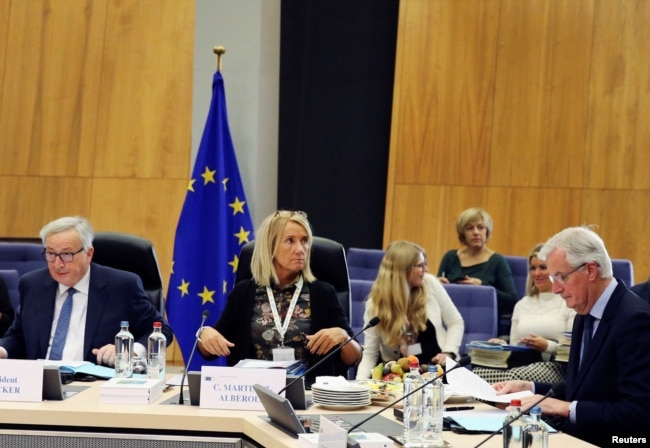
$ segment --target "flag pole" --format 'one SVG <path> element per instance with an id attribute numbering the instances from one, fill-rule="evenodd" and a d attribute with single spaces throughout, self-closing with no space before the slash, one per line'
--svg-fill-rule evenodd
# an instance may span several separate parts
<path id="1" fill-rule="evenodd" d="M 225 47 L 221 46 L 216 46 L 213 48 L 213 52 L 218 55 L 217 56 L 217 71 L 221 73 L 222 63 L 222 56 L 226 51 Z"/>

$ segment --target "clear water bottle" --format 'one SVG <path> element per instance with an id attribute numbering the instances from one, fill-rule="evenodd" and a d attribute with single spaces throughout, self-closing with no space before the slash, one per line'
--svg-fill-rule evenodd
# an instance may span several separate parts
<path id="1" fill-rule="evenodd" d="M 148 378 L 157 379 L 164 379 L 166 372 L 166 355 L 167 341 L 165 336 L 162 332 L 162 322 L 153 322 L 153 330 L 148 339 L 148 351 L 147 374 Z"/>
<path id="2" fill-rule="evenodd" d="M 422 447 L 422 434 L 423 424 L 422 420 L 423 410 L 423 391 L 419 390 L 411 394 L 412 392 L 424 384 L 423 378 L 419 372 L 419 363 L 413 360 L 410 364 L 410 371 L 403 376 L 404 388 L 404 396 L 410 394 L 404 401 L 403 415 L 404 431 L 403 435 L 404 439 L 404 446 L 407 448 L 418 448 Z"/>
<path id="3" fill-rule="evenodd" d="M 503 440 L 503 448 L 522 448 L 522 429 L 523 423 L 520 416 L 521 410 L 521 401 L 518 399 L 512 399 L 510 403 L 510 410 L 507 417 L 504 419 Z"/>
<path id="4" fill-rule="evenodd" d="M 443 429 L 444 393 L 444 387 L 442 381 L 442 369 L 435 365 L 430 365 L 427 374 L 423 375 L 424 381 L 428 383 L 424 388 L 423 397 L 423 425 L 422 444 L 423 448 L 444 448 Z"/>
<path id="5" fill-rule="evenodd" d="M 530 419 L 523 429 L 523 448 L 548 448 L 548 431 L 545 424 L 541 419 L 541 408 L 538 406 L 534 406 L 530 412 Z"/>
<path id="6" fill-rule="evenodd" d="M 122 321 L 120 324 L 121 330 L 117 334 L 115 338 L 115 378 L 130 378 L 132 375 L 132 363 L 133 345 L 134 339 L 133 335 L 129 330 L 129 321 Z"/>

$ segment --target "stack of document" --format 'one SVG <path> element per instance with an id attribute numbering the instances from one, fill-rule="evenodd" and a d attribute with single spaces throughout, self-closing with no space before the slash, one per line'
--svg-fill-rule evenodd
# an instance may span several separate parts
<path id="1" fill-rule="evenodd" d="M 154 402 L 162 396 L 165 381 L 162 379 L 147 379 L 125 378 L 114 378 L 109 380 L 104 384 L 99 387 L 99 402 L 107 404 L 149 404 Z"/>
<path id="2" fill-rule="evenodd" d="M 304 371 L 304 366 L 300 360 L 293 360 L 277 361 L 254 359 L 243 359 L 237 363 L 234 367 L 241 368 L 282 368 L 286 369 L 288 375 L 299 375 Z"/>
<path id="3" fill-rule="evenodd" d="M 486 367 L 497 368 L 508 368 L 507 362 L 512 352 L 507 346 L 501 344 L 484 341 L 471 341 L 467 346 L 472 364 Z"/>
<path id="4" fill-rule="evenodd" d="M 571 342 L 572 332 L 563 332 L 559 340 L 559 345 L 556 352 L 555 357 L 556 361 L 568 362 Z"/>

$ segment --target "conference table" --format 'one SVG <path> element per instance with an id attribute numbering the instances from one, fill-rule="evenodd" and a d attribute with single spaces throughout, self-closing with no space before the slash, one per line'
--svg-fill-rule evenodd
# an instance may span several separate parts
<path id="1" fill-rule="evenodd" d="M 43 447 L 71 446 L 98 447 L 141 447 L 148 446 L 177 448 L 185 446 L 295 448 L 300 446 L 298 439 L 265 421 L 265 411 L 218 410 L 201 408 L 197 406 L 162 404 L 176 401 L 180 388 L 173 386 L 164 392 L 162 398 L 149 405 L 123 404 L 99 404 L 99 385 L 103 382 L 97 381 L 92 383 L 72 383 L 89 387 L 64 401 L 45 401 L 36 403 L 18 402 L 0 402 L 0 446 Z M 443 439 L 454 447 L 473 447 L 482 441 L 487 435 L 462 435 L 445 430 Z M 549 436 L 549 447 L 568 447 L 577 448 L 594 446 L 567 435 L 558 433 Z M 344 412 L 322 409 L 318 406 L 313 406 L 304 411 L 297 411 L 298 414 L 344 414 Z M 502 437 L 497 435 L 482 446 L 496 448 L 502 446 Z M 368 406 L 353 412 L 372 414 L 381 409 L 376 406 Z M 477 411 L 491 409 L 489 405 L 478 402 L 472 404 Z M 76 439 L 83 437 L 86 442 L 74 444 L 68 442 L 69 438 Z M 392 419 L 393 415 L 390 409 L 380 415 Z"/>

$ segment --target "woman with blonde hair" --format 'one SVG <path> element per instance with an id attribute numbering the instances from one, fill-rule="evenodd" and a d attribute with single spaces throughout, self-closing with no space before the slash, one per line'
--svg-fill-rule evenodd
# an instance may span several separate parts
<path id="1" fill-rule="evenodd" d="M 408 241 L 395 241 L 389 245 L 383 258 L 377 276 L 365 305 L 364 322 L 368 322 L 375 316 L 380 318 L 379 324 L 365 332 L 364 350 L 361 362 L 357 370 L 357 379 L 369 379 L 373 367 L 379 362 L 385 362 L 413 355 L 417 356 L 421 364 L 444 364 L 447 355 L 453 358 L 457 358 L 464 331 L 464 321 L 443 287 L 436 277 L 428 273 L 426 253 L 420 246 Z"/>
<path id="2" fill-rule="evenodd" d="M 232 366 L 244 358 L 263 359 L 302 360 L 306 368 L 314 365 L 332 350 L 350 339 L 353 334 L 333 286 L 315 278 L 309 266 L 313 236 L 306 214 L 294 211 L 277 211 L 265 219 L 258 229 L 251 262 L 252 279 L 239 282 L 230 293 L 225 307 L 215 327 L 204 327 L 199 334 L 199 351 L 207 358 L 226 356 L 228 365 Z M 312 384 L 316 376 L 346 375 L 347 367 L 357 364 L 361 356 L 361 346 L 353 339 L 341 349 L 340 355 L 332 356 L 307 376 L 307 383 Z"/>
<path id="3" fill-rule="evenodd" d="M 530 351 L 512 351 L 509 360 L 509 369 L 488 368 L 475 366 L 473 371 L 490 383 L 515 379 L 555 383 L 565 380 L 566 362 L 555 361 L 554 357 L 557 353 L 563 332 L 571 332 L 576 311 L 567 307 L 563 298 L 552 292 L 552 285 L 546 263 L 538 257 L 544 244 L 538 244 L 530 252 L 528 258 L 529 268 L 526 283 L 526 295 L 514 307 L 510 336 L 510 344 L 528 347 Z M 506 341 L 496 338 L 489 341 L 506 345 Z"/>

